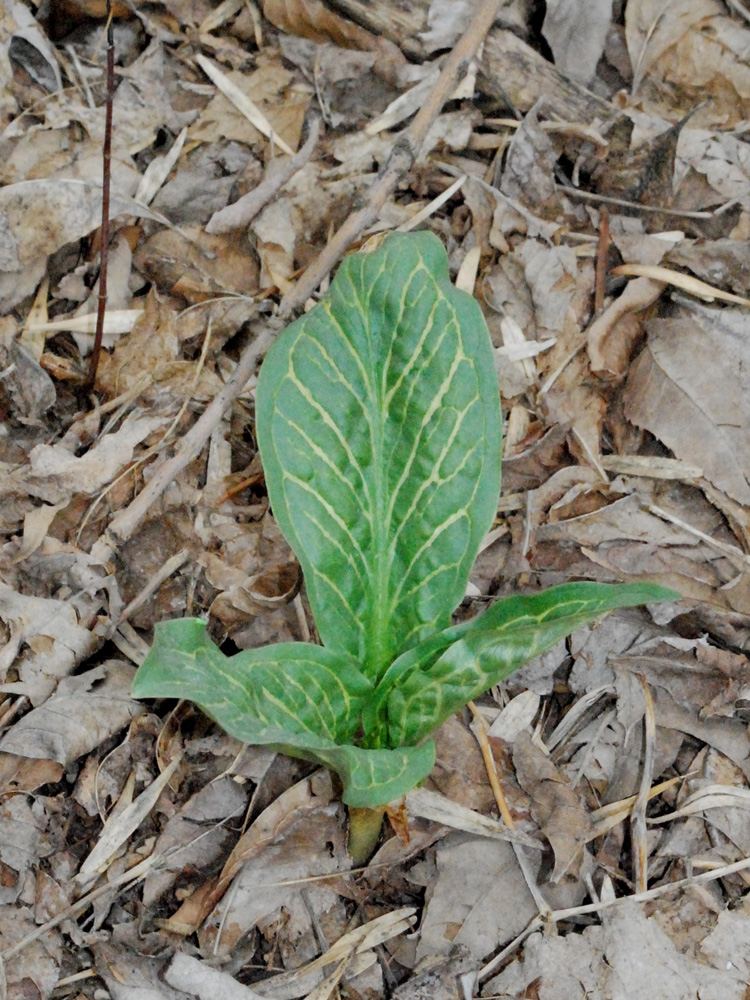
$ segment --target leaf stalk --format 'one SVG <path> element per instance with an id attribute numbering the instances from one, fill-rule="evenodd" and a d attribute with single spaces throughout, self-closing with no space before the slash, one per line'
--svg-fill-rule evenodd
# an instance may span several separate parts
<path id="1" fill-rule="evenodd" d="M 385 810 L 385 806 L 374 808 L 363 808 L 349 807 L 349 835 L 348 850 L 354 866 L 358 867 L 367 863 L 372 856 L 380 836 Z"/>

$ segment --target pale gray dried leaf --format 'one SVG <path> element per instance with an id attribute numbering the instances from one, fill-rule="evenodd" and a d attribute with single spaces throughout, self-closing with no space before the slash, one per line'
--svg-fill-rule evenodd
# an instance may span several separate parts
<path id="1" fill-rule="evenodd" d="M 643 612 L 637 609 L 622 609 L 614 612 L 592 626 L 585 626 L 575 631 L 569 639 L 570 654 L 574 657 L 574 664 L 567 681 L 572 692 L 581 693 L 612 684 L 616 676 L 609 659 L 614 655 L 625 653 L 636 644 L 656 636 L 658 632 Z"/>
<path id="2" fill-rule="evenodd" d="M 191 956 L 178 952 L 174 957 L 165 974 L 165 980 L 171 986 L 193 996 L 197 996 L 201 1000 L 215 1000 L 218 996 L 223 1000 L 263 1000 L 262 995 L 240 983 L 228 973 L 222 972 Z"/>
<path id="3" fill-rule="evenodd" d="M 678 705 L 665 688 L 654 686 L 653 691 L 658 726 L 674 729 L 694 737 L 698 740 L 717 749 L 740 767 L 746 777 L 750 779 L 750 735 L 746 724 L 741 720 L 716 717 L 702 719 L 697 707 L 691 708 Z"/>
<path id="4" fill-rule="evenodd" d="M 504 682 L 504 686 L 512 693 L 528 690 L 542 696 L 551 694 L 554 689 L 554 676 L 556 672 L 568 658 L 567 640 L 562 640 L 545 653 L 531 661 L 514 673 Z"/>
<path id="5" fill-rule="evenodd" d="M 750 341 L 747 336 L 747 311 L 738 309 L 717 309 L 681 304 L 673 318 L 655 320 L 647 325 L 649 337 L 647 345 L 631 368 L 624 397 L 625 414 L 632 423 L 647 429 L 669 447 L 677 458 L 698 464 L 712 483 L 743 504 L 750 504 Z"/>
<path id="6" fill-rule="evenodd" d="M 316 875 L 328 874 L 345 869 L 350 864 L 338 815 L 341 805 L 335 798 L 329 772 L 317 772 L 286 791 L 259 816 L 242 837 L 225 866 L 221 879 L 234 879 L 231 891 L 224 896 L 205 923 L 200 937 L 202 948 L 217 948 L 220 954 L 228 953 L 240 938 L 256 926 L 274 924 L 283 908 L 286 912 L 285 934 L 276 940 L 282 951 L 292 946 L 297 958 L 297 965 L 314 956 L 305 953 L 307 948 L 317 948 L 312 930 L 310 913 L 297 885 L 284 884 Z M 307 902 L 320 914 L 339 906 L 339 896 L 332 890 L 314 883 L 305 887 Z"/>
<path id="7" fill-rule="evenodd" d="M 0 347 L 0 362 L 4 371 L 3 386 L 12 401 L 12 413 L 23 420 L 37 421 L 55 404 L 57 396 L 54 382 L 48 374 L 20 343 L 15 341 L 6 352 L 5 347 Z"/>
<path id="8" fill-rule="evenodd" d="M 515 960 L 499 975 L 485 985 L 485 994 L 521 996 L 532 982 L 539 1000 L 580 1000 L 583 995 L 589 1000 L 630 1000 L 644 995 L 644 983 L 648 984 L 647 995 L 655 1000 L 683 1000 L 687 997 L 699 997 L 703 1000 L 741 1000 L 745 995 L 744 976 L 738 967 L 727 968 L 726 961 L 715 968 L 679 951 L 655 919 L 646 917 L 640 904 L 624 901 L 604 913 L 602 926 L 589 927 L 580 935 L 561 937 L 536 933 L 525 943 L 522 957 Z"/>
<path id="9" fill-rule="evenodd" d="M 71 602 L 21 594 L 0 581 L 0 618 L 10 630 L 10 639 L 0 653 L 0 680 L 4 681 L 11 665 L 15 665 L 19 678 L 18 682 L 1 685 L 3 690 L 25 695 L 36 705 L 44 701 L 55 688 L 60 679 L 68 676 L 78 664 L 94 651 L 99 641 L 89 629 L 79 624 L 76 608 Z"/>
<path id="10" fill-rule="evenodd" d="M 427 959 L 418 970 L 417 974 L 397 988 L 392 994 L 393 1000 L 461 1000 L 468 995 L 463 977 L 467 976 L 471 981 L 475 981 L 476 961 L 464 946 L 456 945 L 447 957 Z"/>
<path id="11" fill-rule="evenodd" d="M 426 52 L 431 53 L 441 49 L 452 48 L 466 28 L 472 12 L 472 5 L 471 0 L 432 0 L 427 13 L 427 30 L 418 34 Z"/>
<path id="12" fill-rule="evenodd" d="M 568 327 L 576 321 L 574 312 L 579 266 L 575 251 L 569 246 L 547 246 L 540 242 L 528 239 L 518 249 L 518 258 L 523 262 L 525 282 L 530 291 L 535 314 L 536 339 L 541 341 L 553 337 L 561 337 Z"/>
<path id="13" fill-rule="evenodd" d="M 619 541 L 648 542 L 651 546 L 667 548 L 671 546 L 694 547 L 700 544 L 699 539 L 680 527 L 667 523 L 646 510 L 642 499 L 637 494 L 631 494 L 593 512 L 542 525 L 536 532 L 537 541 L 549 541 L 571 538 L 581 545 L 590 546 Z"/>
<path id="14" fill-rule="evenodd" d="M 547 102 L 543 97 L 527 114 L 519 127 L 515 131 L 506 158 L 500 189 L 503 194 L 532 208 L 543 203 L 554 196 L 557 190 L 554 169 L 559 157 L 559 149 L 549 134 L 541 129 L 538 114 Z"/>
<path id="15" fill-rule="evenodd" d="M 163 854 L 179 848 L 172 856 L 167 855 L 165 862 L 146 876 L 143 889 L 144 906 L 151 907 L 174 885 L 179 873 L 189 866 L 192 871 L 204 871 L 213 867 L 236 836 L 233 828 L 236 824 L 226 822 L 231 818 L 239 820 L 247 803 L 249 786 L 239 784 L 230 777 L 226 776 L 209 783 L 192 796 L 168 822 L 154 846 L 154 854 Z"/>
<path id="16" fill-rule="evenodd" d="M 23 795 L 6 797 L 0 806 L 0 862 L 17 873 L 15 878 L 9 878 L 7 872 L 0 889 L 0 904 L 14 903 L 23 889 L 23 876 L 27 869 L 38 862 L 40 858 L 50 853 L 50 848 L 46 845 L 43 831 L 46 825 L 47 819 L 40 803 Z"/>
<path id="17" fill-rule="evenodd" d="M 21 468 L 12 482 L 16 489 L 25 489 L 32 495 L 54 504 L 69 500 L 74 493 L 93 494 L 112 480 L 123 467 L 132 460 L 134 449 L 152 433 L 169 421 L 169 417 L 151 416 L 130 413 L 117 430 L 103 436 L 85 454 L 78 456 L 59 443 L 53 445 L 39 444 L 30 453 L 30 468 Z"/>
<path id="18" fill-rule="evenodd" d="M 741 907 L 733 910 L 725 910 L 719 914 L 715 928 L 700 943 L 700 954 L 717 969 L 736 969 L 740 977 L 746 980 L 750 979 L 750 960 L 747 949 L 747 943 L 750 932 L 750 917 L 745 904 Z"/>
<path id="19" fill-rule="evenodd" d="M 107 987 L 108 995 L 113 1000 L 193 1000 L 194 993 L 176 989 L 162 980 L 163 959 L 147 956 L 131 949 L 119 942 L 115 943 L 99 940 L 92 947 L 96 971 Z"/>
<path id="20" fill-rule="evenodd" d="M 541 699 L 538 694 L 527 689 L 514 697 L 502 710 L 494 720 L 488 731 L 488 736 L 502 739 L 507 742 L 513 742 L 521 731 L 531 726 L 538 712 Z"/>
<path id="21" fill-rule="evenodd" d="M 733 845 L 735 858 L 745 857 L 750 850 L 750 792 L 747 788 L 745 776 L 739 767 L 714 748 L 708 747 L 703 755 L 703 766 L 701 776 L 690 780 L 685 791 L 690 793 L 687 797 L 681 796 L 675 804 L 676 810 L 694 811 L 703 816 L 714 840 L 718 829 L 729 842 L 723 849 L 731 855 Z"/>
<path id="22" fill-rule="evenodd" d="M 501 944 L 513 938 L 537 914 L 537 909 L 517 861 L 511 844 L 501 841 L 490 841 L 462 833 L 451 833 L 437 847 L 437 879 L 430 886 L 429 900 L 421 923 L 417 955 L 418 961 L 437 955 L 448 955 L 455 944 L 464 945 L 475 960 L 481 961 Z"/>
<path id="23" fill-rule="evenodd" d="M 675 175 L 678 181 L 692 169 L 706 178 L 702 188 L 693 181 L 688 188 L 690 192 L 689 207 L 698 210 L 714 206 L 718 200 L 727 201 L 737 199 L 744 207 L 750 203 L 750 151 L 747 144 L 734 135 L 696 128 L 684 128 L 678 142 Z"/>
<path id="24" fill-rule="evenodd" d="M 131 720 L 145 711 L 144 705 L 129 696 L 135 671 L 133 667 L 123 661 L 109 660 L 79 676 L 66 678 L 59 683 L 57 693 L 43 704 L 18 720 L 0 741 L 0 751 L 32 758 L 54 760 L 66 765 L 94 749 L 129 724 Z"/>
<path id="25" fill-rule="evenodd" d="M 20 1000 L 28 995 L 28 983 L 37 996 L 50 997 L 62 974 L 60 967 L 63 949 L 63 935 L 55 929 L 51 929 L 40 939 L 32 940 L 15 956 L 4 963 L 4 976 L 9 1000 Z M 0 937 L 4 951 L 39 929 L 33 908 L 28 905 L 14 905 L 0 906 Z"/>
<path id="26" fill-rule="evenodd" d="M 0 271 L 17 272 L 39 256 L 52 254 L 65 244 L 86 236 L 101 225 L 101 187 L 86 181 L 54 178 L 23 181 L 0 188 Z M 110 218 L 125 214 L 154 219 L 158 217 L 133 199 L 112 190 L 110 206 Z"/>
<path id="27" fill-rule="evenodd" d="M 12 16 L 18 27 L 13 32 L 10 42 L 8 53 L 13 60 L 23 66 L 32 78 L 50 92 L 62 87 L 61 75 L 54 51 L 39 25 L 30 12 L 23 4 L 17 2 L 12 5 Z"/>
<path id="28" fill-rule="evenodd" d="M 718 287 L 724 288 L 745 297 L 750 293 L 750 247 L 746 241 L 727 238 L 707 241 L 701 240 L 685 240 L 679 243 L 670 250 L 666 258 L 668 265 L 676 265 L 689 268 L 698 278 Z M 746 182 L 750 187 L 750 177 Z"/>
<path id="29" fill-rule="evenodd" d="M 682 238 L 684 234 L 677 232 L 669 239 L 665 239 L 666 234 L 653 235 L 644 233 L 637 233 L 613 231 L 611 235 L 612 241 L 619 251 L 625 263 L 634 263 L 652 265 L 659 265 L 665 256 L 675 245 L 679 248 L 683 243 Z M 710 246 L 715 245 L 712 240 Z"/>
<path id="30" fill-rule="evenodd" d="M 603 50 L 612 15 L 612 0 L 547 0 L 542 32 L 552 50 L 556 67 L 565 75 L 586 85 L 594 75 Z"/>

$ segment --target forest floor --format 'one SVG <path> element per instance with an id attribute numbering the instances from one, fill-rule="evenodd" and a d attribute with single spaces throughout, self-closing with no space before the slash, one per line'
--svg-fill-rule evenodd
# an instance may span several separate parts
<path id="1" fill-rule="evenodd" d="M 87 386 L 98 294 L 106 75 L 105 0 L 3 0 L 0 16 L 0 636 L 0 997 L 122 1000 L 525 997 L 537 1000 L 738 999 L 748 996 L 750 920 L 750 337 L 750 14 L 740 0 L 562 0 L 497 2 L 494 26 L 473 39 L 476 58 L 439 90 L 476 7 L 468 0 L 115 0 L 111 210 L 104 344 L 93 392 Z M 575 580 L 650 581 L 678 590 L 682 601 L 619 612 L 577 632 L 478 700 L 495 765 L 516 826 L 543 846 L 524 849 L 494 835 L 496 804 L 470 712 L 454 716 L 439 729 L 430 811 L 407 799 L 408 832 L 388 830 L 369 867 L 352 870 L 339 787 L 327 772 L 227 736 L 188 702 L 136 702 L 129 691 L 160 620 L 203 616 L 214 639 L 233 651 L 316 636 L 297 562 L 270 514 L 253 422 L 258 365 L 276 330 L 322 295 L 341 257 L 386 230 L 430 229 L 445 244 L 454 280 L 479 300 L 492 337 L 504 412 L 503 485 L 496 519 L 477 560 L 460 614 L 467 618 L 497 597 Z M 417 110 L 428 132 L 404 164 Z"/>

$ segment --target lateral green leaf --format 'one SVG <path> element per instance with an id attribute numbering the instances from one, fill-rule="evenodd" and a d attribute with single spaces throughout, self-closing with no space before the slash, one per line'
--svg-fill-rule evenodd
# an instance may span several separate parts
<path id="1" fill-rule="evenodd" d="M 612 585 L 581 582 L 563 585 L 535 595 L 510 597 L 496 603 L 483 615 L 473 621 L 463 634 L 427 667 L 404 672 L 388 695 L 386 706 L 389 744 L 394 746 L 418 743 L 451 714 L 531 659 L 545 651 L 579 627 L 614 609 L 666 600 L 680 600 L 680 595 L 666 588 L 647 584 Z"/>
<path id="2" fill-rule="evenodd" d="M 247 743 L 268 745 L 280 752 L 318 763 L 338 773 L 344 786 L 343 800 L 349 805 L 368 807 L 380 805 L 405 793 L 426 776 L 434 764 L 434 743 L 399 749 L 368 750 L 337 743 L 354 739 L 365 699 L 372 694 L 372 686 L 348 659 L 312 644 L 286 643 L 245 651 L 228 658 L 209 640 L 203 620 L 181 619 L 156 625 L 154 644 L 135 678 L 133 697 L 173 697 L 191 700 L 231 735 Z"/>
<path id="3" fill-rule="evenodd" d="M 329 649 L 354 658 L 368 677 L 378 681 L 397 655 L 450 623 L 450 613 L 461 599 L 480 542 L 494 516 L 500 481 L 500 406 L 492 348 L 479 305 L 450 283 L 445 250 L 434 235 L 392 233 L 375 253 L 350 255 L 342 264 L 324 301 L 284 331 L 264 361 L 257 390 L 257 431 L 273 513 L 303 567 L 308 595 L 322 640 Z"/>
<path id="4" fill-rule="evenodd" d="M 372 687 L 353 662 L 344 656 L 319 646 L 302 643 L 282 643 L 225 656 L 209 639 L 204 622 L 199 619 L 183 619 L 156 624 L 154 645 L 137 673 L 133 688 L 133 697 L 174 697 L 192 700 L 230 734 L 246 743 L 267 744 L 287 743 L 300 748 L 328 748 L 329 744 L 353 740 L 359 727 L 361 710 Z"/>

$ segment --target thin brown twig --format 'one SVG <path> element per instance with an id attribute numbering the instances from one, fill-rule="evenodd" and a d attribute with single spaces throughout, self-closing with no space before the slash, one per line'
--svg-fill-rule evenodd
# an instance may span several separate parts
<path id="1" fill-rule="evenodd" d="M 493 754 L 489 743 L 485 718 L 471 700 L 468 704 L 473 716 L 473 722 L 471 728 L 477 740 L 483 759 L 492 791 L 501 817 L 505 825 L 511 830 L 515 830 L 515 823 L 507 804 L 500 782 Z"/>
<path id="2" fill-rule="evenodd" d="M 679 218 L 702 219 L 711 219 L 716 212 L 679 210 L 660 206 L 652 206 L 633 201 L 602 195 L 561 184 L 557 184 L 556 189 L 571 196 L 585 200 L 614 206 L 630 208 L 647 213 L 656 213 Z"/>
<path id="3" fill-rule="evenodd" d="M 610 247 L 609 210 L 603 206 L 600 215 L 599 236 L 596 261 L 594 306 L 595 316 L 600 313 L 604 306 L 605 294 L 605 282 L 608 256 Z"/>
<path id="4" fill-rule="evenodd" d="M 110 205 L 112 129 L 114 77 L 114 36 L 111 0 L 107 0 L 106 6 L 107 18 L 107 62 L 104 141 L 103 140 L 102 213 L 100 248 L 100 265 L 96 328 L 90 364 L 85 386 L 90 391 L 94 387 L 102 344 L 107 295 L 107 285 L 110 227 L 109 223 Z"/>
<path id="5" fill-rule="evenodd" d="M 188 549 L 182 549 L 170 558 L 151 576 L 146 584 L 126 607 L 122 611 L 117 621 L 112 624 L 111 631 L 118 627 L 130 618 L 159 588 L 169 577 L 183 566 L 190 558 L 190 553 Z"/>
<path id="6" fill-rule="evenodd" d="M 303 305 L 339 261 L 347 249 L 365 230 L 376 222 L 387 199 L 401 179 L 414 165 L 431 126 L 455 88 L 456 84 L 468 71 L 471 60 L 494 22 L 502 0 L 477 0 L 471 20 L 465 32 L 447 58 L 433 89 L 411 124 L 398 138 L 384 168 L 370 189 L 364 206 L 350 214 L 344 223 L 314 262 L 307 268 L 294 287 L 285 294 L 280 304 L 279 315 L 287 316 Z"/>
<path id="7" fill-rule="evenodd" d="M 632 809 L 630 821 L 634 874 L 634 885 L 637 893 L 645 892 L 648 887 L 648 849 L 646 811 L 652 782 L 654 763 L 656 731 L 654 705 L 648 685 L 644 677 L 639 674 L 639 679 L 642 685 L 645 699 L 643 764 L 639 789 Z"/>

